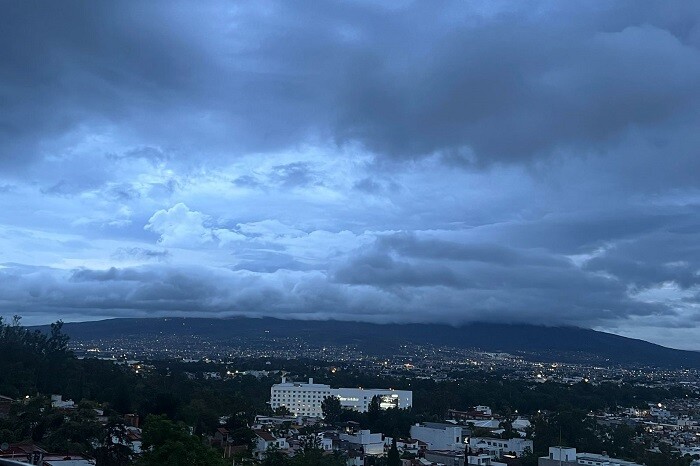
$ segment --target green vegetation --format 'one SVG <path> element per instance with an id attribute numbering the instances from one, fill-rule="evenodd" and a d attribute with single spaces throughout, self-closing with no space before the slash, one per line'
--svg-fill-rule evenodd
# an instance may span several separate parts
<path id="1" fill-rule="evenodd" d="M 644 387 L 627 384 L 605 383 L 598 385 L 583 382 L 572 385 L 566 385 L 553 382 L 536 383 L 520 380 L 505 379 L 502 374 L 472 373 L 459 373 L 451 374 L 458 380 L 450 381 L 425 380 L 405 377 L 395 378 L 375 376 L 355 371 L 339 371 L 333 373 L 322 368 L 315 371 L 301 374 L 300 378 L 313 377 L 315 381 L 336 386 L 391 387 L 397 389 L 412 390 L 415 415 L 421 418 L 438 420 L 444 416 L 448 409 L 464 409 L 480 404 L 489 406 L 499 413 L 514 413 L 532 415 L 544 410 L 553 411 L 580 409 L 588 412 L 615 408 L 619 406 L 646 407 L 646 401 L 694 396 L 691 392 L 680 388 L 665 389 Z"/>
<path id="2" fill-rule="evenodd" d="M 207 446 L 196 436 L 191 435 L 184 424 L 172 422 L 165 417 L 152 415 L 147 418 L 143 431 L 143 447 L 145 452 L 142 457 L 137 463 L 138 466 L 159 466 L 163 465 L 182 466 L 223 466 L 227 464 L 218 452 Z"/>
<path id="3" fill-rule="evenodd" d="M 62 323 L 58 322 L 51 325 L 51 331 L 49 335 L 36 331 L 30 331 L 21 326 L 19 317 L 15 316 L 10 324 L 6 324 L 0 316 L 0 388 L 0 393 L 10 396 L 18 397 L 39 392 L 59 392 L 68 375 L 74 376 L 75 366 L 71 364 L 74 360 L 67 346 L 68 338 L 61 331 Z"/>
<path id="4" fill-rule="evenodd" d="M 387 456 L 387 466 L 401 466 L 401 461 L 399 453 L 397 448 L 396 439 L 394 438 L 390 449 Z"/>
<path id="5" fill-rule="evenodd" d="M 335 396 L 330 396 L 325 398 L 322 402 L 322 412 L 324 416 L 325 421 L 331 424 L 335 424 L 338 420 L 339 421 L 343 411 L 341 405 L 339 398 Z"/>
<path id="6" fill-rule="evenodd" d="M 287 455 L 281 452 L 272 450 L 267 452 L 265 459 L 261 460 L 261 465 L 268 466 L 346 466 L 346 459 L 341 455 L 337 453 L 332 453 L 328 454 L 316 446 L 314 447 L 306 447 L 298 454 L 291 458 Z"/>

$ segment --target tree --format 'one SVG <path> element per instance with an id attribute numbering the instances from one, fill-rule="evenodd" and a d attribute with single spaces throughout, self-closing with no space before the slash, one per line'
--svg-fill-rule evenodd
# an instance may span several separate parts
<path id="1" fill-rule="evenodd" d="M 394 438 L 390 449 L 388 453 L 387 462 L 387 466 L 401 466 L 402 462 L 399 454 L 397 446 L 396 439 Z"/>
<path id="2" fill-rule="evenodd" d="M 378 411 L 378 419 L 374 424 L 373 429 L 378 432 L 381 432 L 390 436 L 399 438 L 410 434 L 410 428 L 414 423 L 414 417 L 410 409 L 389 408 L 391 409 Z"/>
<path id="3" fill-rule="evenodd" d="M 104 430 L 97 420 L 96 414 L 93 409 L 84 407 L 73 410 L 68 414 L 53 410 L 48 410 L 48 414 L 44 421 L 43 444 L 48 450 L 74 452 L 80 454 L 89 454 L 95 444 L 99 444 L 102 439 Z"/>
<path id="4" fill-rule="evenodd" d="M 128 466 L 132 464 L 134 454 L 131 446 L 131 442 L 128 438 L 126 428 L 119 418 L 110 419 L 106 427 L 104 439 L 102 445 L 95 450 L 95 455 L 97 466 Z"/>
<path id="5" fill-rule="evenodd" d="M 323 399 L 321 406 L 325 421 L 330 424 L 333 424 L 338 421 L 342 412 L 342 408 L 339 397 L 334 396 L 328 396 Z"/>
<path id="6" fill-rule="evenodd" d="M 64 354 L 69 352 L 68 347 L 69 337 L 62 332 L 63 322 L 60 320 L 50 325 L 50 335 L 47 342 L 49 353 L 54 354 Z"/>
<path id="7" fill-rule="evenodd" d="M 77 366 L 76 360 L 67 348 L 68 337 L 61 332 L 62 325 L 60 321 L 51 325 L 50 337 L 38 330 L 28 330 L 20 325 L 21 320 L 20 316 L 14 316 L 10 324 L 6 323 L 0 316 L 0 393 L 18 397 L 39 391 L 46 393 L 63 393 L 62 388 L 70 379 L 71 371 Z"/>
<path id="8" fill-rule="evenodd" d="M 538 464 L 538 455 L 534 454 L 528 447 L 520 459 L 521 461 L 522 466 L 537 466 Z"/>
<path id="9" fill-rule="evenodd" d="M 345 466 L 346 462 L 345 458 L 339 452 L 329 453 L 325 452 L 320 446 L 320 439 L 314 434 L 309 434 L 302 438 L 302 450 L 294 456 L 290 462 L 290 466 Z"/>
<path id="10" fill-rule="evenodd" d="M 273 410 L 273 414 L 276 416 L 289 416 L 293 413 L 289 410 L 287 406 L 279 406 Z"/>
<path id="11" fill-rule="evenodd" d="M 380 400 L 378 396 L 373 396 L 367 410 L 367 418 L 370 430 L 377 430 L 380 420 L 381 415 Z"/>
<path id="12" fill-rule="evenodd" d="M 199 435 L 214 431 L 219 425 L 219 417 L 216 410 L 208 403 L 202 399 L 192 399 L 188 405 L 182 407 L 178 414 L 178 418 L 195 427 L 195 433 Z"/>
<path id="13" fill-rule="evenodd" d="M 500 438 L 505 439 L 519 438 L 519 433 L 514 429 L 512 425 L 513 421 L 512 417 L 508 416 L 504 420 L 499 423 L 499 428 L 504 430 L 500 435 Z"/>
<path id="14" fill-rule="evenodd" d="M 137 466 L 159 466 L 163 465 L 176 466 L 222 466 L 226 464 L 217 451 L 205 445 L 199 437 L 189 434 L 183 424 L 177 424 L 162 416 L 151 415 L 147 418 L 143 431 L 143 447 L 145 451 Z"/>
<path id="15" fill-rule="evenodd" d="M 276 447 L 272 446 L 267 449 L 265 453 L 263 458 L 260 463 L 260 466 L 286 466 L 290 464 L 289 456 L 282 452 Z"/>
<path id="16" fill-rule="evenodd" d="M 248 450 L 252 450 L 254 447 L 256 439 L 256 436 L 252 429 L 246 426 L 242 426 L 230 431 L 230 439 L 233 445 L 245 445 Z"/>
<path id="17" fill-rule="evenodd" d="M 291 466 L 346 466 L 346 460 L 340 453 L 336 452 L 329 454 L 324 454 L 323 450 L 319 449 L 304 449 L 302 452 L 294 456 L 290 462 Z"/>

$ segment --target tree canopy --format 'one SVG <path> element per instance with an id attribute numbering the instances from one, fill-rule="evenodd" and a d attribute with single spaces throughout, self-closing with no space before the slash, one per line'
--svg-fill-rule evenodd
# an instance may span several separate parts
<path id="1" fill-rule="evenodd" d="M 192 435 L 187 431 L 187 427 L 183 424 L 176 423 L 163 416 L 150 415 L 147 419 L 143 429 L 142 439 L 145 452 L 139 461 L 137 466 L 160 466 L 164 465 L 179 466 L 222 466 L 226 464 L 217 451 L 204 444 L 198 436 Z"/>

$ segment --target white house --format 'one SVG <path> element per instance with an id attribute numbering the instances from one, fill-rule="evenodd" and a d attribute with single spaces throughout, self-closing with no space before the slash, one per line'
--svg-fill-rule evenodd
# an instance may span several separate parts
<path id="1" fill-rule="evenodd" d="M 411 425 L 410 432 L 411 437 L 426 443 L 428 450 L 439 450 L 464 451 L 465 447 L 464 439 L 463 427 L 450 424 L 434 423 L 427 423 Z"/>
<path id="2" fill-rule="evenodd" d="M 287 450 L 289 446 L 285 438 L 277 438 L 269 432 L 262 430 L 253 430 L 256 436 L 254 453 L 257 458 L 264 458 L 265 452 L 269 449 L 273 448 L 283 450 Z"/>
<path id="3" fill-rule="evenodd" d="M 512 452 L 515 456 L 520 457 L 527 451 L 533 452 L 533 444 L 532 440 L 520 438 L 506 439 L 483 437 L 473 437 L 469 439 L 469 446 L 475 451 L 482 451 L 489 454 L 493 458 L 500 458 L 505 454 Z"/>
<path id="4" fill-rule="evenodd" d="M 61 395 L 51 395 L 51 404 L 52 408 L 65 409 L 75 409 L 76 406 L 73 400 L 63 400 Z"/>
<path id="5" fill-rule="evenodd" d="M 370 430 L 361 430 L 354 434 L 350 434 L 340 433 L 340 441 L 346 441 L 352 444 L 360 445 L 366 455 L 373 455 L 380 456 L 384 454 L 385 446 L 383 436 L 381 433 L 371 433 Z"/>
<path id="6" fill-rule="evenodd" d="M 333 449 L 333 439 L 329 437 L 324 436 L 320 441 L 320 448 L 324 451 L 332 451 Z"/>

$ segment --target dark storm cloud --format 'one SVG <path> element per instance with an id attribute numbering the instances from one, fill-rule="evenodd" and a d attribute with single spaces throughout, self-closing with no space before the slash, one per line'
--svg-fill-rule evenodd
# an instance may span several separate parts
<path id="1" fill-rule="evenodd" d="M 428 259 L 444 261 L 473 261 L 497 264 L 503 266 L 532 265 L 543 265 L 566 266 L 570 265 L 568 262 L 550 255 L 535 251 L 522 251 L 494 244 L 464 244 L 448 241 L 432 239 L 418 239 L 415 234 L 406 233 L 381 236 L 377 241 L 377 245 L 380 249 L 393 250 L 404 256 L 423 259 Z"/>
<path id="2" fill-rule="evenodd" d="M 437 285 L 459 288 L 482 288 L 486 289 L 509 288 L 546 288 L 550 289 L 576 287 L 588 278 L 597 283 L 599 279 L 581 274 L 570 262 L 560 257 L 543 253 L 529 253 L 490 244 L 460 244 L 444 240 L 420 239 L 411 234 L 394 234 L 378 237 L 373 245 L 364 248 L 340 267 L 334 276 L 337 280 L 347 283 L 359 283 L 380 286 L 432 286 Z M 612 282 L 601 281 L 597 286 L 607 283 L 606 287 L 619 285 Z"/>
<path id="3" fill-rule="evenodd" d="M 357 77 L 361 85 L 353 87 L 354 99 L 347 98 L 350 110 L 344 114 L 339 131 L 346 139 L 358 138 L 380 153 L 401 154 L 423 154 L 438 151 L 482 163 L 494 160 L 516 160 L 572 148 L 599 151 L 632 128 L 643 128 L 662 123 L 692 110 L 689 104 L 698 94 L 699 57 L 697 50 L 684 45 L 666 31 L 633 25 L 616 32 L 561 30 L 511 17 L 475 28 L 458 28 L 439 35 L 423 62 L 384 63 L 374 81 Z"/>
<path id="4" fill-rule="evenodd" d="M 337 291 L 318 289 L 324 286 L 309 279 L 296 285 L 295 292 L 263 281 L 244 272 L 237 272 L 201 267 L 182 269 L 171 267 L 112 268 L 105 271 L 83 269 L 72 272 L 68 280 L 61 279 L 61 271 L 40 267 L 29 268 L 25 266 L 0 269 L 0 290 L 5 299 L 18 300 L 16 310 L 26 315 L 74 312 L 96 316 L 150 315 L 179 313 L 202 314 L 226 311 L 256 315 L 262 311 L 274 315 L 311 312 L 322 313 L 325 306 L 314 306 L 339 295 Z"/>
<path id="5" fill-rule="evenodd" d="M 467 280 L 461 281 L 448 267 L 434 264 L 417 267 L 407 262 L 396 260 L 386 253 L 371 251 L 368 253 L 362 254 L 349 260 L 349 262 L 338 269 L 334 276 L 338 282 L 357 285 L 368 285 L 382 287 L 405 286 L 403 287 L 445 286 L 458 288 L 468 286 Z"/>
<path id="6" fill-rule="evenodd" d="M 100 126 L 137 117 L 145 105 L 164 104 L 168 94 L 175 90 L 182 90 L 191 68 L 199 63 L 198 55 L 180 35 L 168 32 L 170 13 L 162 12 L 161 21 L 156 21 L 157 12 L 144 4 L 89 4 L 77 0 L 59 4 L 36 2 L 4 2 L 2 25 L 0 29 L 0 49 L 3 111 L 0 117 L 0 133 L 4 142 L 0 161 L 6 164 L 25 163 L 43 154 L 54 155 L 49 143 L 61 138 L 82 126 Z"/>
<path id="7" fill-rule="evenodd" d="M 203 277 L 195 272 L 171 271 L 167 272 L 162 269 L 118 269 L 114 268 L 104 271 L 98 271 L 85 269 L 74 271 L 68 280 L 63 280 L 59 272 L 48 268 L 36 268 L 32 270 L 11 269 L 0 270 L 3 282 L 0 288 L 3 292 L 3 296 L 23 299 L 20 310 L 29 313 L 76 311 L 86 315 L 95 314 L 109 310 L 119 312 L 126 310 L 141 311 L 145 312 L 154 310 L 171 311 L 200 310 L 207 296 L 215 295 L 217 288 L 210 280 L 212 275 Z M 13 283 L 17 287 L 13 289 L 9 288 Z"/>
<path id="8" fill-rule="evenodd" d="M 591 324 L 613 320 L 621 314 L 638 316 L 653 315 L 666 311 L 662 306 L 628 301 L 622 296 L 618 287 L 595 280 L 572 280 L 567 288 L 559 289 L 556 284 L 549 289 L 531 288 L 526 295 L 516 288 L 503 285 L 503 289 L 471 286 L 449 294 L 443 285 L 414 282 L 408 285 L 421 287 L 421 291 L 405 292 L 398 288 L 387 294 L 359 283 L 349 285 L 329 282 L 317 273 L 278 272 L 263 277 L 244 271 L 231 271 L 201 267 L 186 268 L 150 266 L 146 267 L 100 270 L 81 269 L 71 273 L 68 280 L 61 279 L 62 271 L 41 267 L 0 269 L 0 290 L 4 299 L 18 303 L 13 310 L 29 316 L 36 314 L 50 315 L 80 313 L 84 316 L 116 316 L 185 314 L 190 315 L 219 315 L 236 314 L 310 318 L 330 318 L 378 321 L 447 321 L 457 323 L 471 320 L 543 323 Z M 552 298 L 558 299 L 559 305 L 552 308 Z M 429 305 L 432 313 L 419 312 Z M 561 284 L 573 277 L 561 277 Z M 572 295 L 572 287 L 580 292 Z"/>
<path id="9" fill-rule="evenodd" d="M 357 141 L 380 156 L 407 157 L 436 153 L 478 164 L 528 159 L 569 150 L 606 152 L 631 131 L 670 128 L 682 121 L 697 121 L 694 102 L 700 95 L 700 55 L 697 23 L 700 7 L 691 3 L 617 2 L 607 6 L 540 3 L 538 7 L 485 14 L 467 3 L 446 4 L 443 12 L 430 5 L 390 8 L 372 3 L 331 3 L 308 5 L 290 2 L 217 4 L 196 8 L 190 4 L 62 2 L 61 6 L 26 2 L 5 4 L 0 53 L 3 61 L 2 161 L 22 164 L 39 154 L 50 154 L 49 143 L 75 131 L 120 125 L 120 132 L 143 142 L 191 148 L 203 137 L 211 147 L 258 150 L 293 145 L 309 137 L 328 137 L 340 143 Z"/>
<path id="10" fill-rule="evenodd" d="M 682 289 L 687 289 L 700 284 L 700 272 L 697 267 L 700 262 L 700 233 L 696 225 L 691 228 L 659 231 L 637 237 L 617 244 L 591 260 L 585 266 L 587 270 L 609 273 L 619 277 L 631 286 L 640 289 L 672 283 Z"/>
<path id="11" fill-rule="evenodd" d="M 516 222 L 512 224 L 487 227 L 493 235 L 494 242 L 508 241 L 515 247 L 544 248 L 565 254 L 575 254 L 594 250 L 610 242 L 621 241 L 684 224 L 694 218 L 697 214 L 694 208 L 678 207 L 650 207 L 643 209 L 633 206 L 626 209 L 610 209 L 582 210 L 575 212 L 549 214 L 534 221 Z"/>
<path id="12" fill-rule="evenodd" d="M 461 310 L 465 318 L 489 320 L 498 314 L 511 321 L 548 323 L 559 322 L 592 323 L 632 316 L 644 316 L 662 313 L 669 317 L 674 312 L 662 305 L 638 302 L 628 297 L 627 276 L 604 276 L 582 270 L 563 257 L 541 253 L 529 254 L 510 251 L 504 255 L 505 250 L 488 245 L 464 246 L 442 241 L 422 241 L 402 235 L 378 238 L 374 244 L 340 265 L 332 277 L 340 283 L 381 287 L 402 296 L 417 296 L 420 288 L 441 290 L 434 293 L 457 294 L 469 297 L 462 305 Z"/>
<path id="13" fill-rule="evenodd" d="M 211 276 L 205 278 L 196 273 L 187 273 L 182 270 L 168 270 L 149 268 L 130 268 L 118 269 L 114 267 L 104 271 L 84 269 L 74 271 L 69 281 L 90 289 L 92 284 L 98 284 L 98 290 L 104 286 L 113 287 L 117 293 L 99 296 L 99 292 L 92 296 L 88 293 L 84 301 L 89 304 L 92 299 L 104 300 L 104 304 L 96 304 L 96 307 L 105 308 L 110 305 L 115 296 L 125 303 L 114 307 L 123 309 L 128 301 L 133 300 L 135 305 L 139 303 L 149 303 L 162 300 L 167 297 L 169 303 L 181 302 L 180 306 L 201 300 L 206 296 L 214 296 L 218 294 L 216 281 L 209 281 Z"/>

